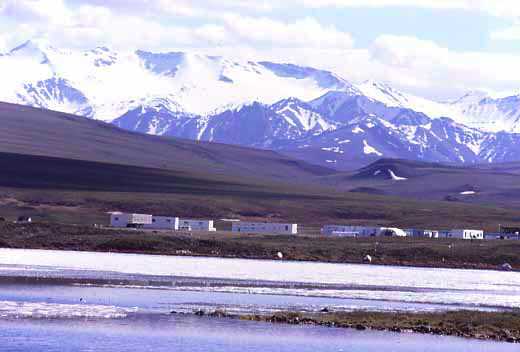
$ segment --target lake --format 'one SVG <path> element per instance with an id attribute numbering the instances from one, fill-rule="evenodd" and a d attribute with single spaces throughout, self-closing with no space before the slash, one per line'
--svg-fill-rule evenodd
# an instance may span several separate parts
<path id="1" fill-rule="evenodd" d="M 517 351 L 518 345 L 428 335 L 404 334 L 318 327 L 291 326 L 194 316 L 190 314 L 199 309 L 207 311 L 222 309 L 232 313 L 270 313 L 283 310 L 316 311 L 326 308 L 332 310 L 405 311 L 433 311 L 455 309 L 506 310 L 520 307 L 520 274 L 492 271 L 463 270 L 273 261 L 78 252 L 0 249 L 0 337 L 2 351 L 149 351 L 152 345 L 154 350 L 228 351 L 379 351 L 384 348 L 391 351 Z"/>

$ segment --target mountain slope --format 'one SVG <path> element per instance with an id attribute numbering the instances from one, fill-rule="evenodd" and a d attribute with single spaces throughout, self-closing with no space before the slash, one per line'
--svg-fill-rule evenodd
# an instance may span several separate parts
<path id="1" fill-rule="evenodd" d="M 4 152 L 45 156 L 103 162 L 164 169 L 201 174 L 236 176 L 244 175 L 252 177 L 279 179 L 290 177 L 298 179 L 307 179 L 316 175 L 330 173 L 330 170 L 314 166 L 282 156 L 274 152 L 257 150 L 247 148 L 179 139 L 158 137 L 125 131 L 109 124 L 67 114 L 4 103 L 0 103 L 0 152 Z"/>

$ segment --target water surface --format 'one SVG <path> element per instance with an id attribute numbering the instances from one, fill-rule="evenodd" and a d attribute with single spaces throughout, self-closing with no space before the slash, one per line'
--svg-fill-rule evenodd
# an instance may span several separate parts
<path id="1" fill-rule="evenodd" d="M 131 316 L 125 319 L 85 320 L 36 320 L 32 319 L 0 320 L 0 331 L 1 351 L 18 352 L 55 351 L 59 352 L 102 351 L 205 351 L 241 352 L 248 351 L 256 352 L 265 351 L 310 352 L 324 351 L 377 352 L 385 351 L 406 352 L 501 352 L 518 351 L 518 345 L 436 336 L 366 331 L 360 332 L 356 330 L 302 326 L 293 326 L 188 316 Z"/>

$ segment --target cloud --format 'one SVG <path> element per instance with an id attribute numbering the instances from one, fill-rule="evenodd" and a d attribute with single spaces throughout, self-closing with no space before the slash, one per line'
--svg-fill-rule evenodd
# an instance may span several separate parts
<path id="1" fill-rule="evenodd" d="M 63 0 L 4 0 L 3 4 L 0 8 L 0 15 L 13 20 L 17 20 L 23 22 L 30 22 L 63 23 L 63 21 L 69 17 L 69 12 Z"/>
<path id="2" fill-rule="evenodd" d="M 464 52 L 452 51 L 433 42 L 409 36 L 382 35 L 376 39 L 369 49 L 370 61 L 374 66 L 382 66 L 386 68 L 380 78 L 388 80 L 412 90 L 426 92 L 431 95 L 443 96 L 459 94 L 465 91 L 474 89 L 505 90 L 518 89 L 518 83 L 520 79 L 520 72 L 517 68 L 520 57 L 516 55 L 479 52 Z"/>
<path id="3" fill-rule="evenodd" d="M 308 8 L 319 8 L 334 7 L 338 8 L 357 7 L 381 8 L 388 7 L 401 7 L 418 8 L 442 10 L 461 10 L 481 12 L 493 16 L 511 18 L 515 18 L 520 16 L 520 7 L 517 0 L 285 0 L 281 6 L 298 5 Z"/>
<path id="4" fill-rule="evenodd" d="M 215 18 L 230 12 L 234 13 L 243 12 L 254 14 L 260 12 L 269 12 L 273 10 L 276 3 L 269 0 L 249 1 L 251 0 L 82 0 L 75 0 L 81 3 L 96 6 L 102 6 L 116 11 L 123 14 L 140 15 L 140 16 L 147 15 L 163 16 L 168 15 L 192 17 Z"/>
<path id="5" fill-rule="evenodd" d="M 283 21 L 274 17 L 281 9 L 299 6 L 315 9 L 322 7 L 368 7 L 401 6 L 441 9 L 461 9 L 484 12 L 496 16 L 513 16 L 520 7 L 509 0 L 484 1 L 480 0 L 288 0 L 281 1 L 267 0 L 252 1 L 240 0 L 6 0 L 0 0 L 0 50 L 5 51 L 32 37 L 46 37 L 52 45 L 65 48 L 90 48 L 101 45 L 120 50 L 133 50 L 138 49 L 158 51 L 183 50 L 235 57 L 247 60 L 267 60 L 300 64 L 331 70 L 353 81 L 371 79 L 384 81 L 419 94 L 444 98 L 460 94 L 468 89 L 483 88 L 500 91 L 518 88 L 520 76 L 516 66 L 520 59 L 517 55 L 454 51 L 435 42 L 412 36 L 381 35 L 365 48 L 354 47 L 354 39 L 351 34 L 332 25 L 315 19 L 310 12 L 300 18 L 287 16 Z M 516 40 L 520 38 L 520 29 L 515 25 L 492 33 L 491 38 L 498 40 Z"/>
<path id="6" fill-rule="evenodd" d="M 494 40 L 511 41 L 520 40 L 520 24 L 515 24 L 507 28 L 494 31 L 490 34 L 490 38 Z"/>
<path id="7" fill-rule="evenodd" d="M 233 2 L 229 0 L 183 1 L 174 0 L 175 7 L 170 0 L 94 0 L 76 3 L 76 7 L 67 6 L 62 0 L 6 0 L 9 2 L 0 9 L 0 18 L 5 15 L 17 28 L 29 24 L 31 28 L 31 33 L 22 33 L 48 37 L 54 45 L 71 47 L 105 45 L 121 49 L 168 49 L 182 47 L 198 47 L 235 45 L 269 47 L 313 48 L 350 47 L 354 41 L 350 34 L 339 30 L 331 25 L 323 25 L 313 18 L 296 19 L 292 21 L 283 21 L 262 17 L 246 16 L 224 11 L 214 12 L 203 23 L 189 24 L 177 20 L 179 15 L 202 16 L 209 16 L 205 11 L 211 6 L 225 8 Z M 265 8 L 261 2 L 252 7 L 251 2 L 239 1 L 236 4 L 252 9 L 258 7 Z"/>
<path id="8" fill-rule="evenodd" d="M 290 22 L 277 21 L 267 18 L 258 18 L 230 15 L 225 17 L 225 27 L 228 32 L 242 41 L 250 44 L 267 45 L 272 45 L 285 48 L 290 47 L 296 48 L 300 47 L 315 48 L 350 48 L 353 44 L 353 37 L 348 33 L 340 31 L 331 25 L 325 26 L 311 18 L 306 18 Z"/>

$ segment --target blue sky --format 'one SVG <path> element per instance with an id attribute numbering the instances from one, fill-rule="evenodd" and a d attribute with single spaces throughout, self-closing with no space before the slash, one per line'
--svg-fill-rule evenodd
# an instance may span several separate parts
<path id="1" fill-rule="evenodd" d="M 493 92 L 520 92 L 520 74 L 517 67 L 520 60 L 520 2 L 515 0 L 249 0 L 0 0 L 0 51 L 6 51 L 27 39 L 44 38 L 55 46 L 64 48 L 87 49 L 97 46 L 107 46 L 119 50 L 143 49 L 157 51 L 182 50 L 230 56 L 242 59 L 263 59 L 308 65 L 331 70 L 355 82 L 369 79 L 382 81 L 416 94 L 441 99 L 451 98 L 470 90 L 481 89 Z"/>
<path id="2" fill-rule="evenodd" d="M 376 9 L 358 8 L 344 9 L 340 11 L 328 9 L 323 10 L 316 17 L 321 21 L 327 21 L 336 25 L 339 29 L 350 32 L 356 40 L 356 45 L 360 47 L 366 47 L 382 33 L 397 35 L 413 35 L 426 40 L 431 40 L 452 50 L 461 51 L 486 51 L 503 50 L 507 52 L 511 49 L 520 50 L 520 46 L 512 48 L 511 43 L 490 40 L 490 33 L 508 24 L 508 20 L 479 13 L 471 13 L 461 10 L 447 10 L 421 9 L 410 7 L 404 8 L 382 8 Z"/>

